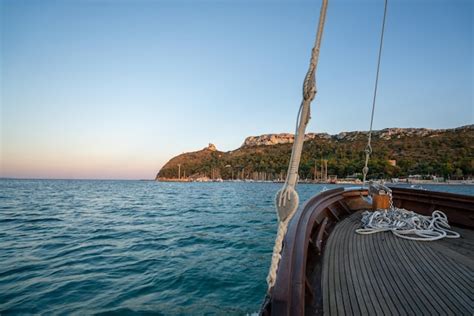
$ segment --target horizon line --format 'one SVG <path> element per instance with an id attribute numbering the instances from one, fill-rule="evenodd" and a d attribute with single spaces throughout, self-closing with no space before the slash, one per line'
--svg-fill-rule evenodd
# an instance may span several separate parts
<path id="1" fill-rule="evenodd" d="M 126 181 L 155 181 L 155 179 L 125 179 L 103 178 L 45 178 L 25 177 L 0 177 L 0 180 L 54 180 L 75 181 Z"/>

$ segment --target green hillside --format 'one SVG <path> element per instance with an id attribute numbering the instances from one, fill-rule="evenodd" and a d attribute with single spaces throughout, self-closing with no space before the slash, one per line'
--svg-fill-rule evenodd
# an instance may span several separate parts
<path id="1" fill-rule="evenodd" d="M 463 178 L 472 177 L 474 173 L 474 124 L 460 128 L 441 130 L 417 129 L 387 129 L 375 132 L 372 141 L 373 153 L 371 157 L 369 174 L 370 178 L 385 178 L 402 177 L 416 174 L 441 176 L 447 178 Z M 172 179 L 178 177 L 178 164 L 180 165 L 181 175 L 192 176 L 222 177 L 224 179 L 231 179 L 233 174 L 234 179 L 276 179 L 285 176 L 291 152 L 292 143 L 277 143 L 286 141 L 293 136 L 288 134 L 249 137 L 239 149 L 228 152 L 220 152 L 213 147 L 176 156 L 166 163 L 156 176 L 157 179 Z M 311 138 L 305 141 L 300 168 L 300 179 L 313 179 L 315 167 L 320 169 L 321 158 L 328 159 L 328 174 L 342 178 L 362 172 L 364 157 L 364 150 L 367 140 L 367 132 L 348 132 L 336 135 L 320 134 L 310 134 Z M 396 166 L 389 165 L 389 160 L 396 160 Z"/>

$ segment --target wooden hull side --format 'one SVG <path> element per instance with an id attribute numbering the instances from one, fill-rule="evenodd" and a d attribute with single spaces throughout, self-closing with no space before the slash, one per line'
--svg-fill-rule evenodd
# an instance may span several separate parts
<path id="1" fill-rule="evenodd" d="M 431 215 L 434 210 L 439 210 L 444 212 L 448 217 L 450 224 L 467 228 L 474 229 L 474 196 L 469 196 L 442 192 L 438 192 L 423 190 L 404 188 L 392 188 L 394 204 L 397 207 L 404 208 L 425 215 Z"/>
<path id="2" fill-rule="evenodd" d="M 322 292 L 320 278 L 321 265 L 326 241 L 337 223 L 356 211 L 371 208 L 365 198 L 368 194 L 367 189 L 359 187 L 346 189 L 338 188 L 319 193 L 306 202 L 297 212 L 289 223 L 287 234 L 285 238 L 281 261 L 278 269 L 276 282 L 271 294 L 266 300 L 261 311 L 261 315 L 303 315 L 310 309 L 311 314 L 322 314 Z M 429 215 L 436 209 L 446 212 L 451 223 L 472 229 L 474 225 L 474 197 L 461 195 L 420 190 L 399 188 L 393 188 L 394 206 L 410 209 L 419 213 Z"/>
<path id="3" fill-rule="evenodd" d="M 307 277 L 308 248 L 316 253 L 316 257 L 312 257 L 312 261 L 319 261 L 323 254 L 324 244 L 331 231 L 337 222 L 353 212 L 347 203 L 350 200 L 361 200 L 361 195 L 367 195 L 367 190 L 354 190 L 347 193 L 342 187 L 320 193 L 312 198 L 301 208 L 297 212 L 291 221 L 284 242 L 281 261 L 279 266 L 276 283 L 271 294 L 271 299 L 261 312 L 265 315 L 300 315 L 304 313 L 306 295 L 310 295 L 309 299 L 320 297 L 321 293 L 320 289 L 314 289 Z M 354 203 L 358 205 L 365 205 L 362 203 Z"/>

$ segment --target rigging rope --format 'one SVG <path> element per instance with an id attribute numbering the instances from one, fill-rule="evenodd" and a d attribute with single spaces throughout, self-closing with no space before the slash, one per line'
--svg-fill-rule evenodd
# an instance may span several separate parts
<path id="1" fill-rule="evenodd" d="M 298 207 L 299 202 L 299 198 L 295 188 L 298 178 L 298 172 L 306 127 L 310 118 L 310 105 L 316 94 L 316 72 L 325 20 L 328 0 L 323 0 L 322 2 L 319 21 L 316 38 L 312 50 L 309 68 L 303 83 L 303 98 L 298 111 L 293 147 L 287 174 L 287 178 L 283 187 L 276 195 L 276 205 L 279 224 L 273 252 L 271 264 L 267 278 L 268 292 L 269 294 L 276 281 L 276 276 L 281 256 L 282 247 L 288 224 Z"/>
<path id="2" fill-rule="evenodd" d="M 387 8 L 387 0 L 385 0 L 384 11 L 382 26 L 379 46 L 378 57 L 375 82 L 373 98 L 371 115 L 370 126 L 367 145 L 364 151 L 366 155 L 365 160 L 365 164 L 363 168 L 363 184 L 365 185 L 368 172 L 369 168 L 368 167 L 368 163 L 372 152 L 371 141 L 375 108 L 379 76 L 379 72 L 380 68 L 382 51 L 385 27 Z"/>

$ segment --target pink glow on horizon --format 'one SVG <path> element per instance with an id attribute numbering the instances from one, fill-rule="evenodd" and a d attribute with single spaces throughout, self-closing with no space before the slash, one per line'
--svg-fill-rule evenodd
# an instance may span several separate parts
<path id="1" fill-rule="evenodd" d="M 126 157 L 122 159 L 108 160 L 95 157 L 86 158 L 84 157 L 57 157 L 53 158 L 44 156 L 38 157 L 29 156 L 15 157 L 5 157 L 3 154 L 0 169 L 0 177 L 23 178 L 60 179 L 154 179 L 155 175 L 164 163 L 157 163 L 157 160 L 149 159 L 143 157 L 139 160 L 135 158 Z"/>

